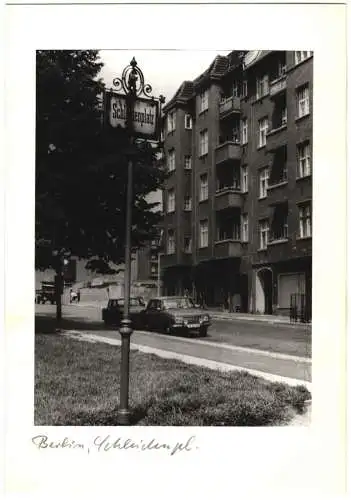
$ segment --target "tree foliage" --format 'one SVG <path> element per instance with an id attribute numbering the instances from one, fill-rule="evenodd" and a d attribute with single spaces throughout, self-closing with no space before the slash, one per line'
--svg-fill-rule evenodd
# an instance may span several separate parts
<path id="1" fill-rule="evenodd" d="M 98 51 L 83 51 L 37 51 L 36 140 L 36 268 L 44 269 L 53 266 L 52 251 L 66 252 L 81 258 L 92 259 L 92 269 L 106 268 L 105 264 L 111 262 L 118 264 L 124 261 L 125 235 L 125 213 L 128 154 L 133 156 L 133 218 L 132 244 L 135 249 L 155 236 L 155 228 L 161 216 L 153 211 L 154 204 L 145 201 L 145 195 L 161 187 L 165 175 L 156 163 L 154 149 L 147 143 L 130 145 L 130 139 L 124 130 L 104 127 L 102 117 L 102 96 L 104 85 L 98 77 L 102 64 L 99 59 Z M 100 267 L 98 261 L 104 262 Z"/>

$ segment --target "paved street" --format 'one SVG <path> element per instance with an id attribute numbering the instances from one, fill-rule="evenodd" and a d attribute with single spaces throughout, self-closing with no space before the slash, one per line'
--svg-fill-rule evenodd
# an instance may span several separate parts
<path id="1" fill-rule="evenodd" d="M 303 326 L 278 325 L 266 324 L 262 322 L 239 320 L 214 320 L 207 339 L 190 339 L 186 337 L 168 336 L 153 332 L 133 332 L 132 343 L 211 360 L 251 369 L 311 382 L 311 330 Z M 101 319 L 101 307 L 97 306 L 69 305 L 63 307 L 64 329 L 80 331 L 111 338 L 119 338 L 118 331 L 104 328 Z M 36 305 L 36 314 L 42 317 L 49 317 L 54 315 L 56 307 L 48 305 Z"/>

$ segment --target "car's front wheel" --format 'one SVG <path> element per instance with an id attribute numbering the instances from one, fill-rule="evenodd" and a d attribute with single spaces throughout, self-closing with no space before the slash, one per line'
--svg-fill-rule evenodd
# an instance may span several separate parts
<path id="1" fill-rule="evenodd" d="M 172 333 L 172 326 L 170 322 L 169 321 L 165 323 L 162 330 L 163 330 L 163 333 L 168 334 L 168 335 Z"/>

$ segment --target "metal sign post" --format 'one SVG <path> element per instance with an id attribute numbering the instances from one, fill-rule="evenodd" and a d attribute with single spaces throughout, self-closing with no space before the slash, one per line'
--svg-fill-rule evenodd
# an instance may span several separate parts
<path id="1" fill-rule="evenodd" d="M 133 180 L 133 154 L 134 138 L 157 140 L 160 132 L 159 117 L 160 111 L 159 106 L 165 102 L 163 95 L 156 99 L 150 96 L 153 88 L 144 82 L 144 76 L 134 57 L 123 71 L 121 78 L 117 77 L 112 81 L 117 90 L 123 90 L 124 94 L 112 91 L 105 93 L 106 102 L 105 106 L 108 123 L 111 127 L 118 127 L 127 128 L 130 138 L 130 150 L 128 154 L 128 172 L 126 206 L 126 228 L 124 294 L 124 305 L 123 318 L 121 322 L 120 332 L 122 340 L 121 351 L 120 394 L 120 403 L 117 415 L 117 424 L 122 425 L 130 425 L 129 396 L 129 372 L 130 338 L 133 331 L 131 326 L 130 313 L 131 257 L 131 239 L 133 196 L 132 186 Z M 144 97 L 140 97 L 143 93 Z"/>

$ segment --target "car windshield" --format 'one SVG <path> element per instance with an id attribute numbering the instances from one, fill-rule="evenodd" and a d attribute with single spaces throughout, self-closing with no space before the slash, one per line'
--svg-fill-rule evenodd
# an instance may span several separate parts
<path id="1" fill-rule="evenodd" d="M 190 298 L 189 298 L 183 297 L 185 298 L 172 298 L 164 300 L 164 308 L 167 309 L 185 309 L 194 308 L 194 304 Z"/>
<path id="2" fill-rule="evenodd" d="M 142 305 L 142 304 L 139 298 L 130 298 L 130 303 L 129 301 L 130 306 L 138 306 Z M 120 306 L 124 306 L 124 299 L 122 298 L 117 300 L 117 305 Z"/>

